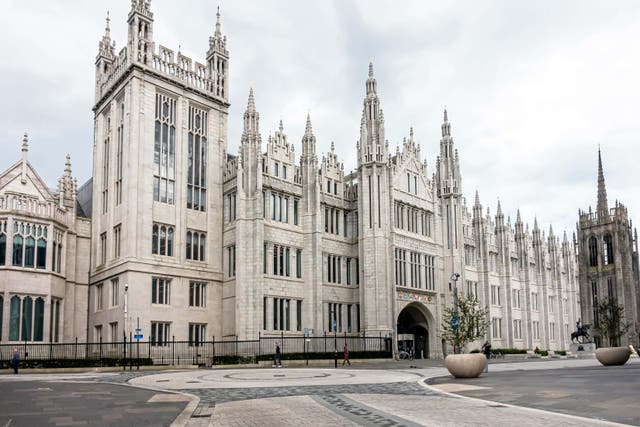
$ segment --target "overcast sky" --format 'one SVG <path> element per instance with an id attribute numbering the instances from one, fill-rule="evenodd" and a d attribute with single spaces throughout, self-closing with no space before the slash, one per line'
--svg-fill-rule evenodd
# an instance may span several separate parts
<path id="1" fill-rule="evenodd" d="M 482 204 L 494 214 L 498 197 L 505 213 L 514 219 L 519 207 L 524 221 L 532 225 L 534 214 L 545 229 L 553 222 L 555 233 L 574 232 L 578 209 L 596 205 L 597 147 L 601 145 L 610 206 L 619 198 L 629 207 L 632 218 L 640 218 L 638 147 L 640 140 L 640 4 L 636 1 L 448 1 L 225 1 L 220 2 L 223 34 L 227 35 L 230 54 L 230 83 L 229 152 L 237 153 L 249 85 L 254 87 L 264 143 L 281 118 L 298 154 L 306 115 L 310 111 L 319 152 L 326 152 L 333 140 L 347 172 L 356 166 L 356 148 L 368 63 L 373 60 L 392 154 L 412 125 L 432 175 L 438 150 L 443 107 L 447 105 L 455 143 L 460 153 L 464 193 L 472 205 L 474 192 L 479 189 Z M 131 1 L 36 1 L 1 0 L 0 23 L 0 94 L 0 170 L 20 158 L 20 142 L 25 129 L 30 133 L 30 160 L 51 188 L 62 173 L 65 153 L 71 153 L 74 173 L 80 184 L 92 175 L 94 63 L 107 9 L 111 14 L 111 31 L 119 52 L 126 39 L 126 17 Z M 153 0 L 154 41 L 203 62 L 215 21 L 216 2 Z"/>

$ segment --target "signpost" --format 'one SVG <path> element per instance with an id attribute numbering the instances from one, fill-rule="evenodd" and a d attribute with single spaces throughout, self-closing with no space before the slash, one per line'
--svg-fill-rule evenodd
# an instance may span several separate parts
<path id="1" fill-rule="evenodd" d="M 139 370 L 140 357 L 139 350 L 139 342 L 143 337 L 142 330 L 140 327 L 136 327 L 135 330 L 134 338 L 136 339 L 137 355 L 137 370 Z M 138 318 L 138 322 L 139 324 L 139 320 Z"/>
<path id="2" fill-rule="evenodd" d="M 333 328 L 334 332 L 334 367 L 337 368 L 337 322 L 335 318 L 335 308 L 334 310 Z"/>

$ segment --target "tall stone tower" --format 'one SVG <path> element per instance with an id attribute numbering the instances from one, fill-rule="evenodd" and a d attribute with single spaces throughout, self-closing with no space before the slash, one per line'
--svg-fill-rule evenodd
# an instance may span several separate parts
<path id="1" fill-rule="evenodd" d="M 359 256 L 362 261 L 363 279 L 360 296 L 360 302 L 363 309 L 363 327 L 366 334 L 388 333 L 392 331 L 393 319 L 393 272 L 389 261 L 392 257 L 390 246 L 390 195 L 388 144 L 385 140 L 384 117 L 377 91 L 377 83 L 373 73 L 373 66 L 370 62 L 360 128 L 360 139 L 358 143 L 358 174 L 360 179 L 358 199 L 358 210 L 360 214 L 359 229 Z"/>
<path id="2" fill-rule="evenodd" d="M 206 61 L 199 63 L 181 53 L 156 44 L 153 35 L 154 17 L 149 0 L 132 0 L 128 18 L 128 41 L 118 52 L 111 38 L 108 18 L 96 60 L 94 139 L 94 160 L 92 238 L 90 277 L 89 341 L 120 339 L 139 326 L 144 337 L 159 345 L 172 337 L 194 343 L 221 333 L 222 258 L 218 244 L 222 241 L 222 176 L 225 164 L 228 106 L 228 52 L 220 28 L 220 16 L 218 12 L 214 35 L 209 39 Z"/>
<path id="3" fill-rule="evenodd" d="M 600 149 L 598 155 L 598 190 L 596 211 L 592 213 L 591 206 L 588 212 L 579 211 L 578 234 L 579 254 L 578 261 L 582 323 L 591 324 L 592 328 L 598 324 L 599 314 L 596 308 L 598 303 L 606 299 L 615 298 L 620 305 L 624 307 L 624 323 L 630 323 L 630 329 L 616 342 L 607 342 L 596 334 L 596 344 L 601 345 L 640 345 L 640 284 L 638 266 L 637 230 L 632 230 L 632 224 L 625 206 L 617 201 L 613 208 L 608 208 L 607 196 Z"/>

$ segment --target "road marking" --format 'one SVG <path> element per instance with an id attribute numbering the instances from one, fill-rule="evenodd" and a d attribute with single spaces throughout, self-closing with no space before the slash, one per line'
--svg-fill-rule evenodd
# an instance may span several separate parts
<path id="1" fill-rule="evenodd" d="M 8 419 L 10 420 L 2 427 L 9 427 L 11 425 L 12 421 L 12 419 Z"/>

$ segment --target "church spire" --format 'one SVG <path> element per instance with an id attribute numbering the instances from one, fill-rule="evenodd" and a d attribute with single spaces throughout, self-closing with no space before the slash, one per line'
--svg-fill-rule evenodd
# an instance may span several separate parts
<path id="1" fill-rule="evenodd" d="M 608 207 L 606 190 L 601 157 L 601 152 L 599 147 L 598 149 L 598 183 L 597 206 L 597 212 L 598 218 L 603 220 L 608 217 Z"/>

